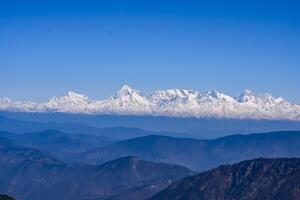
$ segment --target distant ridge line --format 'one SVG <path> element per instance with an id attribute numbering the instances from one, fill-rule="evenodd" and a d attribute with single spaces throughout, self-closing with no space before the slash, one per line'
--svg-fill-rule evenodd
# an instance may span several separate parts
<path id="1" fill-rule="evenodd" d="M 300 121 L 300 106 L 289 102 L 280 97 L 274 97 L 269 94 L 257 94 L 247 89 L 241 94 L 233 97 L 216 91 L 201 92 L 190 90 L 185 90 L 173 89 L 153 92 L 149 94 L 145 95 L 125 84 L 116 94 L 103 100 L 91 100 L 88 96 L 70 91 L 65 95 L 61 97 L 54 97 L 45 102 L 19 101 L 13 101 L 6 97 L 0 99 L 0 111 L 25 112 L 53 113 L 57 112 L 64 113 L 88 114 L 93 115 L 100 114 L 156 116 L 183 117 L 193 117 L 200 118 L 204 117 L 236 119 L 257 119 L 280 120 L 289 120 Z"/>

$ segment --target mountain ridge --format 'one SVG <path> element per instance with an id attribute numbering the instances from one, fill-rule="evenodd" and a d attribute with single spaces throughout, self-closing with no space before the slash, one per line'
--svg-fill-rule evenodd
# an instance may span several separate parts
<path id="1" fill-rule="evenodd" d="M 257 94 L 247 89 L 241 94 L 236 96 L 232 96 L 221 93 L 217 91 L 201 92 L 190 90 L 184 90 L 174 89 L 155 91 L 149 94 L 145 95 L 125 84 L 116 94 L 103 100 L 91 100 L 88 96 L 69 91 L 65 96 L 49 98 L 49 101 L 40 103 L 29 101 L 13 101 L 6 97 L 0 99 L 0 110 L 4 111 L 23 112 L 57 112 L 68 113 L 91 114 L 106 114 L 129 115 L 171 116 L 172 117 L 194 117 L 198 118 L 205 117 L 221 118 L 244 119 L 252 119 L 293 120 L 300 121 L 300 106 L 289 102 L 280 97 L 274 97 L 269 94 Z"/>
<path id="2" fill-rule="evenodd" d="M 83 200 L 87 199 L 94 200 L 103 200 L 123 192 L 122 199 L 126 199 L 126 191 L 132 188 L 139 188 L 134 192 L 130 192 L 130 195 L 136 196 L 136 199 L 143 199 L 150 196 L 175 181 L 194 173 L 185 167 L 164 163 L 156 163 L 142 160 L 135 157 L 124 157 L 99 165 L 88 165 L 80 163 L 69 163 L 59 160 L 40 150 L 11 144 L 0 138 L 0 164 L 1 168 L 0 175 L 1 180 L 0 189 L 0 193 L 8 192 L 18 199 L 47 200 L 59 199 L 70 200 Z M 153 191 L 152 186 L 155 188 Z"/>
<path id="3" fill-rule="evenodd" d="M 153 135 L 125 140 L 119 141 L 107 146 L 95 149 L 91 151 L 80 154 L 76 157 L 79 161 L 92 164 L 100 164 L 109 160 L 113 160 L 120 156 L 137 156 L 145 160 L 157 162 L 163 162 L 177 164 L 196 171 L 202 171 L 224 164 L 228 164 L 250 159 L 261 157 L 268 157 L 272 158 L 285 157 L 300 157 L 300 131 L 282 131 L 280 132 L 258 133 L 246 135 L 232 135 L 210 140 L 208 139 L 204 140 L 187 138 L 179 138 Z"/>
<path id="4" fill-rule="evenodd" d="M 214 169 L 193 176 L 187 177 L 182 180 L 172 184 L 162 191 L 150 198 L 149 200 L 184 200 L 188 199 L 192 200 L 209 200 L 213 199 L 217 200 L 221 199 L 226 200 L 235 200 L 239 199 L 244 200 L 262 199 L 271 200 L 279 200 L 283 199 L 290 200 L 299 200 L 300 192 L 300 186 L 299 182 L 300 174 L 300 158 L 282 158 L 272 159 L 260 158 L 258 159 L 244 161 L 231 165 L 224 165 Z"/>

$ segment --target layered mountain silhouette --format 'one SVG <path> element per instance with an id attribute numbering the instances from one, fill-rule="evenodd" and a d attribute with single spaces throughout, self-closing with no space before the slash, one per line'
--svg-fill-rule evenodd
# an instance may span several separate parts
<path id="1" fill-rule="evenodd" d="M 167 131 L 149 131 L 138 128 L 126 127 L 122 127 L 123 124 L 109 124 L 105 125 L 101 128 L 97 127 L 97 123 L 100 127 L 104 120 L 100 119 L 95 121 L 95 126 L 85 125 L 83 123 L 85 116 L 76 116 L 78 119 L 78 123 L 74 123 L 64 122 L 66 123 L 58 122 L 54 122 L 51 116 L 46 122 L 40 122 L 27 120 L 23 120 L 13 119 L 6 117 L 0 115 L 0 131 L 4 131 L 16 133 L 41 132 L 48 130 L 56 130 L 60 132 L 67 133 L 78 134 L 83 135 L 81 134 L 96 135 L 101 136 L 115 140 L 119 140 L 150 135 L 154 134 L 158 135 L 162 135 L 180 137 L 189 136 L 189 134 L 184 134 Z M 39 118 L 44 118 L 46 114 L 42 116 L 37 114 Z M 110 119 L 106 119 L 105 121 L 110 121 Z M 14 115 L 13 113 L 10 114 Z M 300 122 L 299 127 L 300 129 Z"/>
<path id="2" fill-rule="evenodd" d="M 263 157 L 275 158 L 278 157 L 300 157 L 300 134 L 299 130 L 294 132 L 277 132 L 263 133 L 244 135 L 233 135 L 211 140 L 206 140 L 186 139 L 161 136 L 155 136 L 155 135 L 125 140 L 78 155 L 78 160 L 88 163 L 95 164 L 100 164 L 117 158 L 121 156 L 137 156 L 145 160 L 170 163 L 182 165 L 194 170 L 205 170 L 224 164 L 228 164 L 248 159 Z"/>
<path id="3" fill-rule="evenodd" d="M 30 133 L 18 134 L 7 132 L 0 131 L 0 136 L 12 140 L 16 144 L 23 146 L 40 149 L 41 150 L 46 151 L 54 155 L 59 158 L 66 160 L 74 154 L 80 152 L 84 152 L 98 147 L 105 146 L 114 142 L 114 141 L 109 138 L 102 136 L 97 135 L 81 134 L 67 134 L 54 130 L 48 130 L 46 131 Z"/>
<path id="4" fill-rule="evenodd" d="M 101 128 L 83 125 L 78 123 L 37 122 L 14 120 L 4 117 L 0 117 L 0 130 L 19 130 L 18 133 L 0 131 L 0 193 L 13 195 L 15 199 L 46 200 L 60 199 L 67 200 L 106 200 L 145 199 L 149 198 L 162 199 L 196 199 L 205 193 L 204 199 L 238 199 L 240 194 L 245 199 L 281 199 L 285 196 L 289 199 L 297 199 L 300 184 L 288 181 L 300 180 L 298 176 L 292 173 L 294 171 L 298 172 L 299 159 L 258 159 L 237 164 L 224 166 L 200 174 L 209 173 L 200 182 L 190 181 L 181 189 L 180 180 L 185 177 L 195 175 L 195 171 L 199 172 L 223 165 L 261 157 L 270 158 L 293 157 L 300 157 L 300 131 L 289 131 L 249 134 L 250 135 L 231 135 L 214 139 L 202 139 L 180 138 L 158 135 L 163 132 L 153 132 L 157 135 L 151 135 L 152 131 L 145 131 L 141 129 L 119 127 Z M 50 130 L 34 132 L 21 132 L 22 128 L 29 129 L 33 127 L 40 129 L 49 125 L 64 129 L 74 130 L 74 132 L 65 133 L 55 130 Z M 183 192 L 171 194 L 173 186 L 178 190 Z M 161 193 L 156 194 L 174 182 L 177 182 Z M 271 194 L 259 189 L 267 190 L 272 187 Z M 198 186 L 191 186 L 200 184 L 201 191 L 197 191 Z M 82 130 L 90 130 L 89 134 L 82 132 Z M 181 196 L 189 193 L 193 196 Z M 76 126 L 80 129 L 72 129 Z"/>
<path id="5" fill-rule="evenodd" d="M 50 129 L 54 129 L 64 133 L 95 134 L 100 135 L 114 139 L 127 139 L 135 137 L 139 137 L 149 135 L 163 135 L 177 137 L 184 137 L 200 139 L 207 138 L 214 138 L 236 133 L 243 134 L 278 131 L 295 130 L 300 130 L 300 122 L 283 120 L 250 120 L 214 118 L 187 118 L 165 117 L 143 116 L 100 115 L 85 115 L 65 113 L 50 113 L 6 112 L 0 112 L 0 130 L 4 131 L 20 133 L 29 132 L 38 132 Z"/>
<path id="6" fill-rule="evenodd" d="M 150 200 L 252 200 L 256 199 L 273 200 L 300 200 L 300 158 L 283 158 L 281 159 L 258 159 L 246 161 L 231 165 L 222 166 L 194 176 L 185 178 L 171 185 L 164 190 L 150 198 Z"/>
<path id="7" fill-rule="evenodd" d="M 130 196 L 134 196 L 138 199 L 142 199 L 148 197 L 162 189 L 171 183 L 184 177 L 193 174 L 189 169 L 180 166 L 168 164 L 143 161 L 135 157 L 125 157 L 114 160 L 101 165 L 72 164 L 68 164 L 51 156 L 39 150 L 19 146 L 7 139 L 0 138 L 0 193 L 7 193 L 12 194 L 16 199 L 45 200 L 61 199 L 66 200 L 80 200 L 89 199 L 94 200 L 105 199 L 116 196 L 122 192 L 122 199 L 128 199 L 126 195 L 126 191 L 130 191 Z"/>

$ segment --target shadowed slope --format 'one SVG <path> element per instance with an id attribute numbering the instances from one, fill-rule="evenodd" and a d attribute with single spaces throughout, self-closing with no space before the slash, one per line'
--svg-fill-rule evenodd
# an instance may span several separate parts
<path id="1" fill-rule="evenodd" d="M 194 176 L 186 178 L 178 182 L 171 185 L 161 192 L 149 199 L 152 200 L 252 200 L 256 199 L 275 200 L 296 200 L 300 199 L 300 159 L 293 158 L 289 159 L 281 158 L 283 159 L 258 159 L 246 161 L 232 165 L 222 166 Z"/>

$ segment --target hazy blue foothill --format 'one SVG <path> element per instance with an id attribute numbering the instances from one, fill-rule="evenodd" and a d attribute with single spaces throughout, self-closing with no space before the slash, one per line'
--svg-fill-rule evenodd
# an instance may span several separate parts
<path id="1" fill-rule="evenodd" d="M 29 113 L 7 112 L 1 112 L 0 117 L 0 130 L 15 132 L 30 132 L 43 131 L 49 129 L 53 129 L 68 133 L 78 133 L 97 134 L 118 139 L 123 139 L 154 134 L 179 137 L 200 138 L 214 138 L 231 134 L 242 134 L 260 132 L 280 131 L 291 130 L 300 130 L 300 122 L 284 120 L 241 120 L 237 119 L 191 118 L 178 118 L 164 117 L 142 116 L 128 116 L 106 115 L 84 115 L 60 113 Z"/>
<path id="2" fill-rule="evenodd" d="M 197 171 L 201 171 L 213 168 L 223 164 L 228 164 L 254 158 L 263 157 L 275 158 L 286 157 L 300 157 L 300 134 L 299 130 L 294 132 L 277 132 L 263 133 L 244 135 L 232 135 L 210 140 L 183 139 L 163 136 L 158 136 L 154 135 L 126 140 L 120 141 L 107 146 L 96 149 L 79 155 L 76 158 L 87 163 L 98 164 L 117 158 L 121 155 L 124 156 L 132 155 L 137 156 L 143 159 L 159 162 L 175 163 Z"/>
<path id="3" fill-rule="evenodd" d="M 123 192 L 123 199 L 126 199 L 126 191 L 133 189 L 129 194 L 137 197 L 134 199 L 140 199 L 148 197 L 160 190 L 172 182 L 189 175 L 193 175 L 193 172 L 184 167 L 162 163 L 155 163 L 141 160 L 135 157 L 129 157 L 119 158 L 101 165 L 89 165 L 80 163 L 74 164 L 69 164 L 62 161 L 51 156 L 47 153 L 33 148 L 24 147 L 13 144 L 5 139 L 0 138 L 0 164 L 1 168 L 0 173 L 0 193 L 4 193 L 8 191 L 17 199 L 46 200 L 60 199 L 69 200 L 75 200 L 73 199 L 83 200 L 87 198 L 93 200 L 106 199 Z"/>

